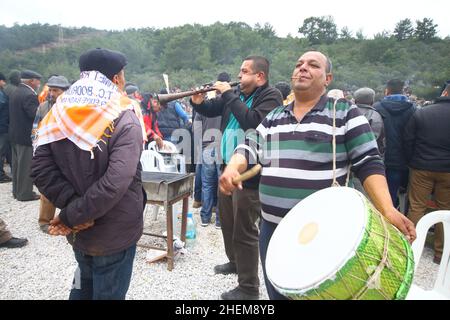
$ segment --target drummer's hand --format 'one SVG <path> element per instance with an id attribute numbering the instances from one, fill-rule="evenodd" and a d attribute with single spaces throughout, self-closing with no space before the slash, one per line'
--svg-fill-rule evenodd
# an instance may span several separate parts
<path id="1" fill-rule="evenodd" d="M 384 214 L 385 218 L 392 224 L 400 230 L 406 237 L 411 244 L 416 238 L 416 230 L 414 225 L 412 221 L 411 221 L 405 216 L 400 212 L 394 208 L 392 208 L 392 209 Z"/>
<path id="2" fill-rule="evenodd" d="M 200 93 L 198 94 L 192 95 L 191 99 L 194 104 L 199 104 L 203 103 L 204 99 L 205 101 L 206 93 Z M 202 88 L 197 88 L 194 90 L 198 90 Z"/>
<path id="3" fill-rule="evenodd" d="M 218 81 L 214 84 L 214 88 L 220 92 L 222 94 L 227 91 L 231 90 L 231 87 L 229 83 L 227 82 L 222 82 Z"/>
<path id="4" fill-rule="evenodd" d="M 226 195 L 231 195 L 232 192 L 237 188 L 242 191 L 242 182 L 235 184 L 232 182 L 233 178 L 241 176 L 240 175 L 240 173 L 235 169 L 228 166 L 227 166 L 224 171 L 219 180 L 219 187 L 221 192 Z"/>

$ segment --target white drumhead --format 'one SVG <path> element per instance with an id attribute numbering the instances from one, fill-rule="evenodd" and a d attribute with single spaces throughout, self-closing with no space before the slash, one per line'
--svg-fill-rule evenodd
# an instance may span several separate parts
<path id="1" fill-rule="evenodd" d="M 364 196 L 354 189 L 343 187 L 332 187 L 316 192 L 303 200 L 290 210 L 277 227 L 269 243 L 266 259 L 266 270 L 269 280 L 278 288 L 297 291 L 299 293 L 306 291 L 318 286 L 324 281 L 333 277 L 340 268 L 354 255 L 364 235 L 367 217 Z"/>

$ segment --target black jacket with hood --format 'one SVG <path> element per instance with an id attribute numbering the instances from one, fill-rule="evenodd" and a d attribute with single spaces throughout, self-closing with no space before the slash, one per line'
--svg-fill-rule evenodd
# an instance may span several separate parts
<path id="1" fill-rule="evenodd" d="M 409 101 L 394 101 L 385 99 L 373 105 L 373 106 L 383 117 L 386 141 L 385 162 L 385 167 L 398 170 L 407 170 L 407 161 L 404 152 L 402 141 L 404 129 L 411 116 L 415 113 L 416 107 Z"/>

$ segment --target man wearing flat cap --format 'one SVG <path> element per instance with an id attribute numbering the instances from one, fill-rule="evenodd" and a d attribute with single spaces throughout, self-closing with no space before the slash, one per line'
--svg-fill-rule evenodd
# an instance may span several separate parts
<path id="1" fill-rule="evenodd" d="M 134 100 L 140 104 L 143 99 L 142 95 L 140 94 L 139 87 L 133 84 L 127 84 L 125 87 L 125 91 L 127 95 L 130 99 Z"/>
<path id="2" fill-rule="evenodd" d="M 130 282 L 137 242 L 142 235 L 143 227 L 144 192 L 142 187 L 140 157 L 146 137 L 139 105 L 127 97 L 123 91 L 125 83 L 124 68 L 127 63 L 125 56 L 121 53 L 105 49 L 93 49 L 82 54 L 79 60 L 80 79 L 61 95 L 39 125 L 34 142 L 34 154 L 31 175 L 40 192 L 61 211 L 50 223 L 48 231 L 52 235 L 65 235 L 72 246 L 78 264 L 69 298 L 74 300 L 109 299 L 125 299 Z"/>
<path id="3" fill-rule="evenodd" d="M 37 94 L 42 76 L 36 72 L 29 70 L 21 72 L 21 83 L 14 92 L 10 96 L 9 110 L 10 116 L 9 133 L 12 152 L 12 189 L 13 197 L 20 201 L 30 201 L 39 199 L 39 196 L 33 192 L 33 183 L 30 174 L 31 161 L 33 152 L 32 147 L 31 134 L 33 123 L 39 104 Z"/>
<path id="4" fill-rule="evenodd" d="M 35 119 L 33 125 L 33 137 L 38 127 L 39 124 L 46 115 L 50 110 L 56 101 L 59 96 L 70 87 L 70 84 L 66 77 L 59 75 L 54 75 L 49 78 L 47 83 L 48 91 L 47 96 L 45 101 L 40 104 L 37 110 Z M 50 222 L 54 217 L 56 208 L 45 196 L 41 194 L 40 202 L 39 217 L 38 221 L 40 229 L 47 234 Z"/>

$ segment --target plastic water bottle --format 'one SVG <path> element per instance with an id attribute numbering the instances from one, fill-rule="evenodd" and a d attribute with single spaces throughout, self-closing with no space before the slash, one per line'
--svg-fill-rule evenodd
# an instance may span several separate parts
<path id="1" fill-rule="evenodd" d="M 186 237 L 186 247 L 191 248 L 194 246 L 196 239 L 196 223 L 194 218 L 192 212 L 188 212 L 187 217 Z"/>

